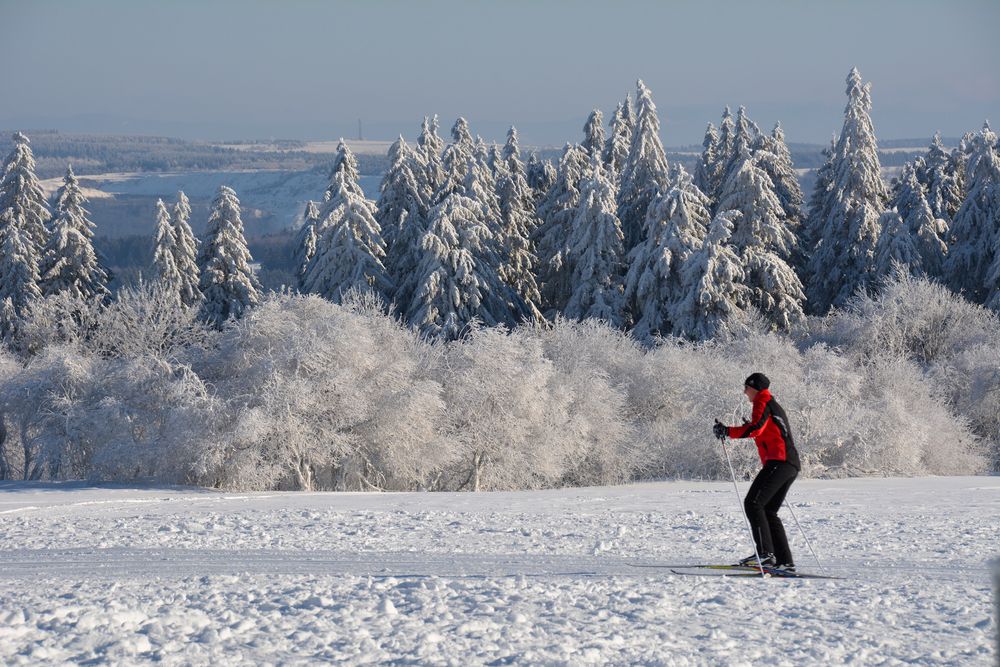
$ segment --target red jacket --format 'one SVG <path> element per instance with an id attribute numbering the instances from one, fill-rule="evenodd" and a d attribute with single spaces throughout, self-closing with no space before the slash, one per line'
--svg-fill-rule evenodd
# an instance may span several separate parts
<path id="1" fill-rule="evenodd" d="M 787 461 L 797 468 L 800 467 L 798 454 L 794 445 L 788 420 L 784 411 L 766 388 L 758 392 L 753 401 L 752 419 L 740 426 L 727 428 L 728 436 L 735 439 L 752 437 L 755 441 L 762 464 L 772 461 Z"/>

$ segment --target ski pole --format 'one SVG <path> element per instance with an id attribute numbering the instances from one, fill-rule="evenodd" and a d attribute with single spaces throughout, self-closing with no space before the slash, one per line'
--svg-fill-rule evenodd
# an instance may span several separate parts
<path id="1" fill-rule="evenodd" d="M 813 557 L 816 561 L 821 572 L 825 573 L 825 569 L 813 548 L 798 520 L 789 502 L 785 499 L 784 505 L 789 511 L 793 518 L 797 526 L 799 531 L 807 545 Z"/>
<path id="2" fill-rule="evenodd" d="M 753 538 L 753 534 L 751 526 L 745 511 L 741 506 L 741 513 L 744 519 L 748 531 L 751 537 L 751 542 L 754 548 L 754 553 L 760 569 L 762 578 L 766 577 L 761 558 L 756 546 L 756 542 Z M 719 438 L 722 445 L 731 474 L 732 479 L 738 502 L 740 501 L 740 494 L 736 480 L 735 472 L 728 453 L 728 448 L 726 447 L 724 438 Z"/>

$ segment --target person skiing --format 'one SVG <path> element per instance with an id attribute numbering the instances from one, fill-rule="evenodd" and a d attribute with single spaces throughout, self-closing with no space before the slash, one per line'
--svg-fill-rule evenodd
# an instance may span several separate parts
<path id="1" fill-rule="evenodd" d="M 760 565 L 794 571 L 794 562 L 782 523 L 777 514 L 800 469 L 799 457 L 795 447 L 787 415 L 769 391 L 770 381 L 764 374 L 756 372 L 745 379 L 744 393 L 753 405 L 751 420 L 741 425 L 728 427 L 716 420 L 713 431 L 718 439 L 754 438 L 763 467 L 754 480 L 745 498 L 744 507 L 758 552 L 740 561 L 737 565 L 754 566 Z"/>

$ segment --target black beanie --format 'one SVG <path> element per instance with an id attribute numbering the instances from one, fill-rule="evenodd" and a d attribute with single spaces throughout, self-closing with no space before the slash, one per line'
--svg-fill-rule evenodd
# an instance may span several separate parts
<path id="1" fill-rule="evenodd" d="M 744 385 L 759 391 L 769 388 L 770 382 L 768 378 L 764 374 L 755 372 L 746 378 Z"/>

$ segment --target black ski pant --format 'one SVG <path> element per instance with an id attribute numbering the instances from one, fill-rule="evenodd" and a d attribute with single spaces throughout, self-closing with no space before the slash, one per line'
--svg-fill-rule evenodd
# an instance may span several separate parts
<path id="1" fill-rule="evenodd" d="M 790 565 L 794 563 L 783 525 L 777 513 L 799 471 L 792 465 L 784 461 L 768 461 L 757 475 L 748 492 L 744 502 L 745 511 L 750 523 L 758 553 L 763 557 L 767 554 L 774 554 L 778 565 Z"/>

